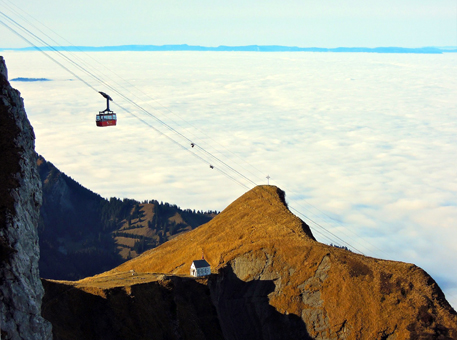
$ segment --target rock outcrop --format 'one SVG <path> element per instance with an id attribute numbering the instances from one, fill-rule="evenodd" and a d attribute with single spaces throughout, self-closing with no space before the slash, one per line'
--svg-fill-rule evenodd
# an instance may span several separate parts
<path id="1" fill-rule="evenodd" d="M 51 339 L 51 324 L 41 317 L 41 303 L 44 292 L 40 279 L 38 267 L 39 253 L 37 228 L 41 203 L 41 183 L 36 168 L 36 154 L 34 148 L 34 132 L 27 118 L 19 92 L 9 85 L 4 59 L 0 56 L 0 215 L 0 317 L 1 339 Z"/>
<path id="2" fill-rule="evenodd" d="M 111 290 L 121 286 L 128 291 L 148 280 L 148 273 L 162 273 L 181 277 L 188 276 L 191 263 L 203 254 L 213 270 L 207 282 L 212 305 L 217 313 L 217 319 L 213 318 L 211 324 L 214 329 L 221 329 L 224 339 L 257 339 L 382 340 L 457 340 L 457 315 L 434 280 L 421 269 L 411 264 L 371 258 L 317 242 L 306 224 L 289 211 L 282 190 L 273 186 L 259 186 L 239 198 L 211 221 L 105 273 L 76 282 L 49 282 L 67 286 L 68 295 L 80 290 L 107 298 Z M 44 314 L 61 330 L 59 339 L 81 339 L 63 331 L 71 328 L 67 321 L 54 318 L 50 308 L 57 310 L 57 306 L 45 303 Z M 46 300 L 59 305 L 59 296 L 46 288 Z M 170 293 L 178 299 L 178 291 L 170 285 Z M 106 304 L 107 311 L 118 308 L 115 304 Z M 163 308 L 151 301 L 150 309 Z M 162 314 L 164 325 L 170 322 L 166 315 Z M 73 320 L 71 313 L 65 320 Z M 195 296 L 203 293 L 195 290 Z"/>

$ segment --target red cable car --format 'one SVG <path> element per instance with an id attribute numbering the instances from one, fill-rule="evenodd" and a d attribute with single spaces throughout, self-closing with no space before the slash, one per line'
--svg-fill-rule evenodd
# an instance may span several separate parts
<path id="1" fill-rule="evenodd" d="M 112 98 L 110 96 L 103 92 L 99 92 L 101 95 L 107 99 L 107 107 L 105 110 L 98 112 L 100 113 L 96 115 L 96 125 L 99 127 L 115 126 L 117 121 L 117 118 L 116 113 L 110 110 L 109 105 L 109 101 L 112 101 Z"/>

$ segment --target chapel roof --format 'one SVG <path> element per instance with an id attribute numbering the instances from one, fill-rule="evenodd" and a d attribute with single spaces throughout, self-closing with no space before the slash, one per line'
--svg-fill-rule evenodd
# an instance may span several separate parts
<path id="1" fill-rule="evenodd" d="M 193 263 L 196 268 L 199 268 L 210 267 L 210 264 L 205 260 L 194 260 Z"/>

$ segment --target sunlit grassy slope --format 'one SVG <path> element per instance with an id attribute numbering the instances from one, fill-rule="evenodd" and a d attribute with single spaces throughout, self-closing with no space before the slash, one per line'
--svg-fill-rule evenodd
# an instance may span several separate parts
<path id="1" fill-rule="evenodd" d="M 146 252 L 137 258 L 101 275 L 106 275 L 120 271 L 134 270 L 140 272 L 150 272 L 174 274 L 188 274 L 192 260 L 200 259 L 203 255 L 210 264 L 214 272 L 221 266 L 241 254 L 265 248 L 274 248 L 278 244 L 278 251 L 293 254 L 295 245 L 306 243 L 315 243 L 314 239 L 308 226 L 289 211 L 285 203 L 284 193 L 275 186 L 258 186 L 238 199 L 210 222 L 182 235 L 181 235 L 157 248 Z"/>
<path id="2" fill-rule="evenodd" d="M 306 224 L 290 212 L 285 201 L 285 193 L 275 186 L 258 186 L 241 196 L 211 221 L 193 230 L 179 236 L 107 272 L 69 284 L 76 286 L 87 292 L 101 296 L 112 287 L 125 287 L 126 292 L 138 283 L 156 281 L 163 282 L 164 278 L 177 276 L 188 277 L 192 261 L 204 257 L 210 264 L 214 276 L 209 281 L 213 295 L 221 294 L 218 287 L 233 287 L 242 283 L 270 282 L 274 290 L 268 293 L 268 304 L 282 315 L 292 314 L 301 317 L 312 337 L 322 337 L 351 332 L 347 339 L 371 339 L 386 338 L 379 335 L 395 333 L 399 340 L 414 337 L 432 339 L 440 332 L 457 335 L 457 317 L 433 279 L 421 269 L 411 264 L 375 259 L 317 242 Z"/>

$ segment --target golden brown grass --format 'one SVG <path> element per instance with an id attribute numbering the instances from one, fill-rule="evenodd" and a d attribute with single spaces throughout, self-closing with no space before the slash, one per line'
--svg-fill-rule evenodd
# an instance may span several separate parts
<path id="1" fill-rule="evenodd" d="M 288 252 L 288 247 L 294 247 L 298 244 L 313 242 L 312 236 L 304 223 L 290 212 L 281 200 L 279 188 L 271 186 L 261 186 L 247 193 L 233 203 L 210 222 L 180 236 L 152 250 L 146 252 L 137 258 L 127 262 L 110 272 L 123 271 L 132 269 L 143 272 L 163 272 L 173 274 L 187 274 L 193 260 L 200 259 L 203 254 L 215 272 L 218 268 L 237 256 L 252 250 L 274 247 L 279 242 L 284 252 Z"/>
<path id="2" fill-rule="evenodd" d="M 373 259 L 315 241 L 307 225 L 288 210 L 281 190 L 273 186 L 259 186 L 246 193 L 226 208 L 223 212 L 207 223 L 135 258 L 105 273 L 73 283 L 81 288 L 94 290 L 120 286 L 127 286 L 139 281 L 156 280 L 162 272 L 168 275 L 188 275 L 193 260 L 200 259 L 203 253 L 214 273 L 234 259 L 242 259 L 253 264 L 240 279 L 247 281 L 254 279 L 268 279 L 277 280 L 274 294 L 269 295 L 270 304 L 281 313 L 294 314 L 302 318 L 302 311 L 307 308 L 321 308 L 307 306 L 303 296 L 318 289 L 327 317 L 331 320 L 334 333 L 349 319 L 352 329 L 395 330 L 400 338 L 409 336 L 408 326 L 416 317 L 418 308 L 427 304 L 431 297 L 437 295 L 436 287 L 425 272 L 411 264 Z M 325 257 L 329 258 L 330 266 L 327 278 L 312 280 Z M 435 303 L 434 312 L 443 324 L 450 324 L 445 304 Z M 367 331 L 361 339 L 379 338 L 377 334 Z M 142 274 L 136 278 L 128 276 L 130 269 Z M 263 263 L 263 269 L 257 271 L 255 263 Z M 310 331 L 312 336 L 319 336 L 316 332 Z"/>
<path id="3" fill-rule="evenodd" d="M 89 293 L 95 295 L 106 297 L 106 291 L 113 288 L 122 287 L 129 293 L 131 286 L 146 283 L 166 280 L 171 276 L 161 273 L 140 273 L 132 271 L 127 271 L 125 272 L 119 272 L 108 275 L 95 276 L 77 281 L 47 280 L 47 281 L 60 283 L 71 286 Z M 205 278 L 198 278 L 197 280 L 202 283 L 206 283 L 207 279 Z M 175 276 L 188 277 L 188 275 L 173 275 Z"/>

